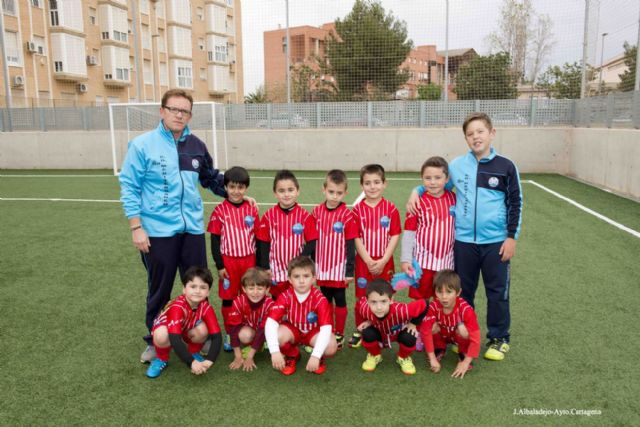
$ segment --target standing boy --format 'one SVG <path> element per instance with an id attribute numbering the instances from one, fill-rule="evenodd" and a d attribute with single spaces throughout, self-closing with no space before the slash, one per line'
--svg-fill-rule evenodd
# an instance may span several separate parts
<path id="1" fill-rule="evenodd" d="M 489 116 L 484 113 L 473 113 L 466 117 L 462 127 L 466 142 L 470 149 L 466 155 L 454 159 L 450 165 L 451 185 L 456 187 L 456 194 L 454 260 L 456 271 L 461 278 L 462 288 L 461 296 L 473 307 L 480 273 L 482 274 L 487 300 L 487 337 L 489 341 L 484 357 L 490 360 L 503 360 L 510 347 L 510 311 L 509 302 L 510 280 L 510 259 L 514 256 L 522 218 L 522 195 L 518 170 L 512 161 L 498 154 L 492 146 L 496 133 Z M 413 211 L 419 193 L 413 192 L 408 208 Z"/>
<path id="2" fill-rule="evenodd" d="M 218 285 L 218 294 L 222 302 L 221 309 L 226 334 L 224 344 L 224 351 L 232 351 L 229 339 L 230 328 L 229 317 L 233 300 L 240 292 L 242 275 L 250 268 L 255 266 L 256 262 L 255 254 L 256 250 L 255 235 L 254 230 L 259 221 L 257 206 L 245 201 L 246 193 L 250 183 L 250 178 L 247 170 L 241 167 L 232 167 L 224 173 L 224 187 L 227 193 L 226 199 L 214 209 L 209 219 L 208 230 L 211 234 L 211 252 L 218 271 L 219 280 Z"/>
<path id="3" fill-rule="evenodd" d="M 312 216 L 296 203 L 299 195 L 299 184 L 294 174 L 288 170 L 281 170 L 276 173 L 273 185 L 273 189 L 277 204 L 265 212 L 260 222 L 259 229 L 255 232 L 258 240 L 258 255 L 257 260 L 259 266 L 270 271 L 272 276 L 272 285 L 270 291 L 274 299 L 290 286 L 287 273 L 287 266 L 290 260 L 301 254 L 314 255 L 317 236 L 317 230 Z"/>
<path id="4" fill-rule="evenodd" d="M 265 336 L 271 354 L 273 367 L 278 370 L 284 375 L 292 375 L 296 370 L 296 363 L 300 357 L 299 344 L 314 347 L 306 367 L 306 371 L 321 375 L 327 370 L 323 358 L 333 356 L 337 350 L 336 337 L 332 334 L 331 309 L 327 300 L 318 289 L 313 286 L 316 280 L 315 266 L 312 260 L 306 256 L 298 256 L 289 263 L 288 270 L 289 280 L 292 286 L 280 294 L 270 312 L 265 325 Z"/>
<path id="5" fill-rule="evenodd" d="M 427 190 L 420 198 L 416 214 L 407 211 L 402 242 L 401 268 L 403 272 L 410 274 L 412 269 L 412 259 L 416 259 L 422 269 L 422 273 L 418 289 L 411 287 L 409 291 L 409 297 L 413 299 L 428 299 L 433 297 L 433 279 L 437 271 L 444 269 L 453 269 L 454 265 L 453 247 L 454 243 L 454 211 L 457 197 L 452 193 L 444 188 L 449 178 L 447 161 L 441 157 L 431 157 L 424 162 L 421 169 L 421 175 L 424 186 Z"/>
<path id="6" fill-rule="evenodd" d="M 385 170 L 380 164 L 370 164 L 364 166 L 360 172 L 360 183 L 365 195 L 364 199 L 353 207 L 353 212 L 359 232 L 358 236 L 355 240 L 357 254 L 355 264 L 356 283 L 355 290 L 356 301 L 365 295 L 365 290 L 368 283 L 375 278 L 381 278 L 387 281 L 391 280 L 395 270 L 393 257 L 393 253 L 400 239 L 401 227 L 399 212 L 393 203 L 387 200 L 383 196 L 386 187 Z M 351 348 L 359 348 L 361 341 L 361 334 L 356 330 L 348 343 Z M 356 327 L 363 322 L 358 313 L 355 309 L 355 319 Z"/>
<path id="7" fill-rule="evenodd" d="M 416 328 L 421 322 L 427 311 L 427 302 L 422 299 L 407 303 L 398 303 L 393 300 L 393 289 L 388 281 L 380 279 L 375 279 L 366 286 L 366 297 L 362 297 L 358 302 L 356 309 L 363 322 L 357 326 L 362 335 L 362 345 L 368 352 L 366 360 L 362 363 L 362 370 L 372 372 L 382 360 L 381 347 L 386 347 L 390 348 L 393 341 L 397 341 L 399 345 L 396 361 L 405 375 L 414 375 L 416 370 L 411 357 L 416 345 Z M 407 328 L 409 321 L 412 326 Z"/>
<path id="8" fill-rule="evenodd" d="M 338 347 L 342 348 L 344 340 L 344 331 L 347 315 L 346 297 L 345 292 L 348 282 L 354 279 L 355 242 L 358 232 L 352 213 L 347 207 L 343 200 L 347 193 L 347 176 L 342 170 L 332 170 L 327 173 L 323 187 L 325 201 L 314 208 L 312 215 L 314 217 L 318 232 L 318 239 L 316 247 L 316 255 L 317 283 L 325 297 L 333 307 L 335 331 Z"/>

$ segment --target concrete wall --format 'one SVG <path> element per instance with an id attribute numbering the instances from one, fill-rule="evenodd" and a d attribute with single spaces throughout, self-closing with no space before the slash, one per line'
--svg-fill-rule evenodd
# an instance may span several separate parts
<path id="1" fill-rule="evenodd" d="M 229 131 L 226 136 L 228 150 L 225 154 L 223 134 L 218 134 L 218 162 L 224 169 L 226 156 L 230 165 L 241 165 L 251 169 L 266 169 L 327 170 L 333 168 L 356 170 L 366 163 L 376 162 L 394 171 L 416 171 L 427 157 L 437 155 L 450 159 L 467 151 L 461 130 L 457 128 L 441 129 L 361 129 L 249 130 Z M 498 128 L 494 145 L 500 153 L 512 159 L 523 173 L 533 172 L 565 174 L 640 200 L 640 131 L 615 129 L 555 128 Z M 0 133 L 0 169 L 109 169 L 113 166 L 109 131 L 73 132 L 26 132 Z M 126 148 L 127 139 L 126 132 L 118 132 L 117 158 L 122 161 Z M 211 132 L 200 132 L 200 136 L 211 148 L 213 139 Z"/>

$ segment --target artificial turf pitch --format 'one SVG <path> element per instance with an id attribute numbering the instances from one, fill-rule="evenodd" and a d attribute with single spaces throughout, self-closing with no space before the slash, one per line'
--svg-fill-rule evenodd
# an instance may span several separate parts
<path id="1" fill-rule="evenodd" d="M 146 274 L 133 246 L 120 203 L 117 179 L 105 171 L 13 171 L 0 171 L 0 270 L 1 302 L 0 425 L 135 425 L 194 424 L 239 425 L 499 425 L 548 423 L 611 425 L 640 425 L 640 381 L 636 354 L 640 346 L 637 311 L 640 306 L 640 239 L 616 228 L 525 182 L 523 230 L 511 268 L 512 349 L 503 362 L 476 361 L 474 370 L 461 380 L 449 378 L 457 360 L 452 352 L 445 357 L 441 374 L 431 374 L 422 353 L 413 354 L 418 373 L 410 378 L 401 373 L 390 350 L 374 374 L 360 370 L 365 351 L 346 348 L 328 362 L 327 374 L 318 376 L 304 372 L 305 354 L 298 373 L 287 379 L 272 369 L 266 352 L 257 357 L 258 370 L 248 374 L 227 369 L 233 357 L 223 352 L 214 367 L 204 376 L 194 377 L 175 355 L 159 379 L 149 380 L 138 358 L 143 346 Z M 525 175 L 522 179 L 532 179 L 634 230 L 640 230 L 640 204 L 557 175 Z M 403 215 L 408 191 L 418 183 L 417 174 L 391 174 L 385 196 L 396 203 Z M 261 203 L 272 203 L 272 172 L 255 171 L 249 193 Z M 301 204 L 321 202 L 320 179 L 301 179 Z M 485 334 L 485 300 L 482 285 L 475 299 L 479 320 Z M 350 204 L 360 192 L 356 174 L 350 174 L 351 191 L 345 200 Z M 89 177 L 12 177 L 12 175 L 87 174 Z M 353 289 L 349 289 L 348 334 L 352 329 Z M 89 199 L 93 201 L 6 200 L 10 198 Z M 571 415 L 571 410 L 601 410 L 601 415 L 585 416 Z M 518 414 L 542 409 L 559 411 L 549 416 Z M 300 177 L 320 178 L 323 173 L 299 172 Z M 212 300 L 219 315 L 217 293 L 212 290 Z M 205 202 L 215 202 L 215 196 L 205 194 Z M 214 205 L 206 204 L 206 217 Z M 181 291 L 177 282 L 173 293 Z M 404 290 L 398 298 L 406 300 Z"/>

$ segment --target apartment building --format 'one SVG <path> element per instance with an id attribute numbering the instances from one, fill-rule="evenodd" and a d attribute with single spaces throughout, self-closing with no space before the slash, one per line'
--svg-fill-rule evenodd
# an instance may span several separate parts
<path id="1" fill-rule="evenodd" d="M 241 0 L 0 0 L 2 8 L 1 21 L 3 66 L 0 70 L 0 105 L 11 105 L 15 107 L 65 105 L 98 105 L 110 102 L 159 102 L 163 93 L 170 88 L 181 88 L 190 92 L 197 101 L 243 102 L 243 78 L 241 22 Z"/>

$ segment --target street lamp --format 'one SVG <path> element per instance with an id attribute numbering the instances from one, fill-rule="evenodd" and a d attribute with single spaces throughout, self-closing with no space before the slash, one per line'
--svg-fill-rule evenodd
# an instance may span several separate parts
<path id="1" fill-rule="evenodd" d="M 605 37 L 609 34 L 605 32 L 606 33 L 602 33 L 601 53 L 600 70 L 599 76 L 598 91 L 599 94 L 602 94 L 602 88 L 603 68 L 604 42 Z"/>

